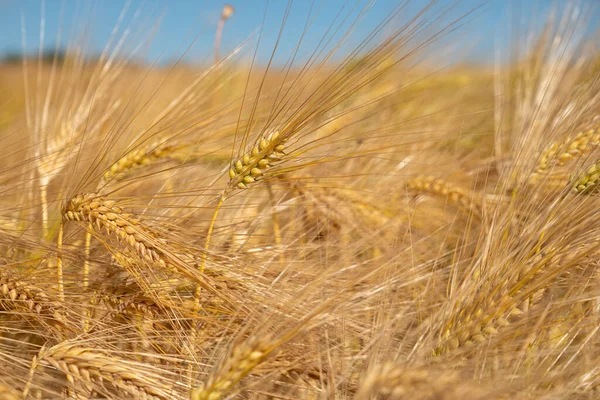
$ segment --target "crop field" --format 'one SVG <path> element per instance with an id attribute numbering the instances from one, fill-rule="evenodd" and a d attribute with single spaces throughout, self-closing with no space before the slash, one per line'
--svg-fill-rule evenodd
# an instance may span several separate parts
<path id="1" fill-rule="evenodd" d="M 141 62 L 132 52 L 151 41 L 153 27 L 119 20 L 103 51 L 94 52 L 73 32 L 64 51 L 26 53 L 0 65 L 0 399 L 193 399 L 386 399 L 419 400 L 520 399 L 600 399 L 600 271 L 600 64 L 593 15 L 599 5 L 563 3 L 510 49 L 510 59 L 484 62 L 446 58 L 440 49 L 471 35 L 467 21 L 479 18 L 479 8 L 454 18 L 443 4 L 413 1 L 410 15 L 401 0 L 366 33 L 359 29 L 370 3 L 333 15 L 318 40 L 295 37 L 298 45 L 281 62 L 257 56 L 262 32 L 240 39 L 234 50 L 207 49 L 205 62 L 194 63 L 183 57 L 168 63 Z M 243 18 L 227 5 L 215 21 L 218 39 Z M 284 37 L 286 18 L 275 29 Z M 30 33 L 27 39 L 34 49 L 38 38 Z M 315 28 L 307 17 L 305 33 Z"/>

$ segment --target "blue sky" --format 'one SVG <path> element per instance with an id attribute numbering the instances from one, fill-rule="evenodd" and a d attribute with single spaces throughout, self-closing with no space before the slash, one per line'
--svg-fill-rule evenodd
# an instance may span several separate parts
<path id="1" fill-rule="evenodd" d="M 146 38 L 153 37 L 149 46 L 138 50 L 138 58 L 148 62 L 166 63 L 182 56 L 190 44 L 197 40 L 185 56 L 186 62 L 207 62 L 211 60 L 215 28 L 224 2 L 212 0 L 130 0 L 120 32 L 129 27 L 129 40 L 124 44 L 123 51 L 128 54 Z M 59 46 L 65 48 L 70 39 L 86 37 L 88 52 L 98 54 L 107 42 L 127 2 L 116 0 L 79 1 L 73 0 L 46 0 L 44 8 L 40 0 L 0 0 L 0 54 L 21 51 L 23 19 L 25 28 L 28 53 L 35 53 L 39 47 L 40 23 L 43 7 L 45 18 L 45 30 L 44 48 L 54 48 L 59 30 L 63 33 Z M 508 27 L 519 23 L 525 27 L 537 24 L 541 26 L 542 18 L 555 3 L 564 5 L 567 1 L 465 0 L 461 1 L 441 0 L 436 9 L 453 5 L 446 16 L 446 21 L 457 19 L 474 9 L 477 10 L 463 20 L 464 26 L 455 32 L 452 40 L 443 41 L 434 50 L 444 53 L 454 54 L 455 58 L 482 61 L 492 60 L 495 49 L 507 49 L 511 41 Z M 358 0 L 294 0 L 291 7 L 274 62 L 281 64 L 291 57 L 302 34 L 309 15 L 315 18 L 299 51 L 300 60 L 311 52 L 339 13 L 338 21 L 348 14 L 348 19 L 332 42 L 333 45 L 369 2 Z M 262 27 L 257 55 L 260 63 L 267 62 L 275 45 L 288 4 L 287 0 L 230 0 L 226 1 L 235 7 L 235 13 L 224 28 L 221 53 L 226 54 L 248 39 L 251 44 L 245 47 L 250 55 L 254 50 Z M 379 0 L 371 7 L 339 54 L 343 56 L 370 32 L 400 4 L 400 0 Z M 392 20 L 386 32 L 399 27 L 428 2 L 420 0 L 413 0 Z M 597 0 L 580 0 L 579 4 L 589 18 L 591 27 L 597 27 L 599 7 L 595 7 Z"/>

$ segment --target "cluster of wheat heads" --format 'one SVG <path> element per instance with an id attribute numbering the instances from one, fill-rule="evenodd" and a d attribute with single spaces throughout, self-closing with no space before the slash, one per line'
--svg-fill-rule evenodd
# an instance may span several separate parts
<path id="1" fill-rule="evenodd" d="M 135 65 L 120 49 L 130 40 L 119 25 L 105 52 L 91 63 L 75 45 L 67 58 L 47 64 L 26 59 L 21 70 L 0 66 L 23 83 L 11 99 L 10 122 L 0 125 L 0 136 L 9 150 L 0 156 L 0 248 L 0 399 L 151 399 L 292 398 L 420 399 L 597 398 L 599 394 L 600 246 L 598 117 L 597 64 L 575 39 L 582 26 L 577 9 L 564 8 L 565 20 L 551 22 L 524 57 L 492 73 L 469 66 L 434 72 L 422 52 L 458 25 L 439 28 L 448 10 L 433 3 L 394 31 L 394 18 L 407 10 L 400 6 L 340 62 L 336 54 L 364 17 L 368 8 L 334 23 L 305 62 L 264 69 L 244 62 L 244 45 L 212 66 L 191 70 L 178 64 L 165 70 Z"/>

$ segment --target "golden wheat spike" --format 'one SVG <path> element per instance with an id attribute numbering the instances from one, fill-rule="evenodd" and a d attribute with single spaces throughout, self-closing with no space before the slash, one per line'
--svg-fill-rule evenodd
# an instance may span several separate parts
<path id="1" fill-rule="evenodd" d="M 138 253 L 141 258 L 151 263 L 155 263 L 166 268 L 169 260 L 159 248 L 155 247 L 156 241 L 155 235 L 142 225 L 139 220 L 132 215 L 124 212 L 122 208 L 117 205 L 115 201 L 107 200 L 95 193 L 89 193 L 72 198 L 67 204 L 63 210 L 63 218 L 67 221 L 89 222 L 96 229 L 100 231 L 104 228 L 110 233 L 115 235 L 131 248 Z"/>
<path id="2" fill-rule="evenodd" d="M 407 187 L 411 190 L 418 193 L 427 193 L 435 196 L 444 198 L 451 203 L 477 216 L 481 216 L 481 206 L 479 203 L 480 199 L 478 194 L 472 191 L 468 190 L 439 178 L 432 176 L 419 176 L 411 179 L 407 183 Z"/>
<path id="3" fill-rule="evenodd" d="M 600 184 L 600 160 L 588 167 L 585 172 L 578 177 L 572 185 L 572 190 L 576 193 L 590 194 L 594 194 L 599 192 Z"/>
<path id="4" fill-rule="evenodd" d="M 254 337 L 239 345 L 233 347 L 231 352 L 215 374 L 209 378 L 209 380 L 193 390 L 191 400 L 218 400 L 224 397 L 231 389 L 254 369 L 258 365 L 263 362 L 272 350 L 272 341 L 268 338 Z"/>
<path id="5" fill-rule="evenodd" d="M 182 148 L 182 146 L 173 145 L 167 142 L 162 142 L 160 143 L 153 143 L 145 147 L 133 150 L 112 164 L 110 168 L 103 174 L 101 185 L 104 183 L 114 179 L 119 180 L 128 173 L 143 166 L 152 164 L 169 157 L 173 155 L 173 153 Z"/>
<path id="6" fill-rule="evenodd" d="M 81 385 L 89 392 L 96 390 L 102 393 L 112 386 L 117 395 L 138 398 L 161 400 L 167 400 L 178 398 L 172 388 L 164 383 L 161 379 L 142 364 L 110 356 L 100 351 L 85 348 L 69 343 L 62 343 L 55 346 L 41 351 L 37 363 L 42 366 L 51 366 L 64 373 L 70 385 Z"/>
<path id="7" fill-rule="evenodd" d="M 0 303 L 5 310 L 16 309 L 27 309 L 39 314 L 47 312 L 54 307 L 49 298 L 43 290 L 25 282 L 19 278 L 4 271 L 0 272 L 0 294 L 1 298 Z"/>
<path id="8" fill-rule="evenodd" d="M 421 367 L 405 367 L 389 362 L 372 366 L 362 380 L 355 397 L 356 400 L 367 400 L 380 397 L 385 398 L 403 400 L 422 400 L 442 398 L 458 400 L 462 398 L 485 400 L 490 396 L 490 390 L 483 385 L 471 382 L 461 377 L 459 372 L 450 370 L 442 370 L 433 366 Z"/>
<path id="9" fill-rule="evenodd" d="M 152 229 L 133 215 L 123 211 L 122 207 L 118 205 L 116 201 L 106 199 L 96 193 L 86 193 L 72 198 L 64 207 L 62 213 L 64 221 L 76 221 L 88 223 L 99 233 L 104 229 L 119 240 L 149 267 L 157 267 L 165 271 L 181 274 L 195 282 L 199 286 L 209 290 L 211 294 L 228 303 L 233 303 L 226 293 L 222 293 L 210 282 L 211 278 L 205 274 L 200 275 L 196 273 L 195 262 L 190 256 L 183 255 L 171 246 Z M 126 254 L 114 253 L 121 258 L 119 262 L 125 264 L 131 261 Z"/>
<path id="10" fill-rule="evenodd" d="M 535 169 L 535 174 L 542 175 L 548 172 L 548 170 L 555 166 L 562 166 L 577 158 L 581 157 L 585 154 L 590 152 L 600 145 L 600 128 L 596 127 L 579 133 L 574 136 L 570 136 L 561 141 L 549 144 L 541 153 Z"/>
<path id="11" fill-rule="evenodd" d="M 258 180 L 262 179 L 264 172 L 276 162 L 281 160 L 284 155 L 285 145 L 285 140 L 277 131 L 260 139 L 257 145 L 249 151 L 233 161 L 232 166 L 229 171 L 230 185 L 237 188 L 244 189 Z"/>

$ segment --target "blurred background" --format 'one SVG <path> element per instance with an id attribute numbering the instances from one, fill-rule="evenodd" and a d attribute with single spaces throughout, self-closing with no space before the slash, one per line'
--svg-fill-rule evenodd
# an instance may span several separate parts
<path id="1" fill-rule="evenodd" d="M 225 2 L 188 0 L 76 1 L 0 0 L 0 58 L 6 62 L 19 61 L 23 54 L 37 57 L 40 52 L 51 58 L 57 48 L 62 54 L 75 44 L 91 57 L 98 56 L 105 48 L 118 49 L 121 55 L 141 63 L 171 64 L 176 61 L 197 64 L 211 64 L 215 58 L 215 36 Z M 383 0 L 374 2 L 333 0 L 301 1 L 230 0 L 229 4 L 233 12 L 222 28 L 220 56 L 226 56 L 241 45 L 258 63 L 267 64 L 271 58 L 274 65 L 283 65 L 293 57 L 296 64 L 304 62 L 327 32 L 335 32 L 328 46 L 340 46 L 339 41 L 359 15 L 360 20 L 334 57 L 345 58 L 361 38 L 365 38 L 387 17 L 393 22 L 378 34 L 384 35 L 404 25 L 430 2 L 420 0 L 416 1 Z M 600 20 L 595 0 L 565 1 L 445 0 L 431 2 L 444 20 L 460 20 L 454 32 L 446 31 L 436 38 L 436 43 L 428 47 L 427 57 L 436 56 L 435 62 L 489 64 L 510 58 L 515 46 L 527 46 L 527 38 L 537 36 L 550 17 L 559 20 L 564 8 L 577 8 L 588 24 L 587 36 L 595 31 Z"/>

